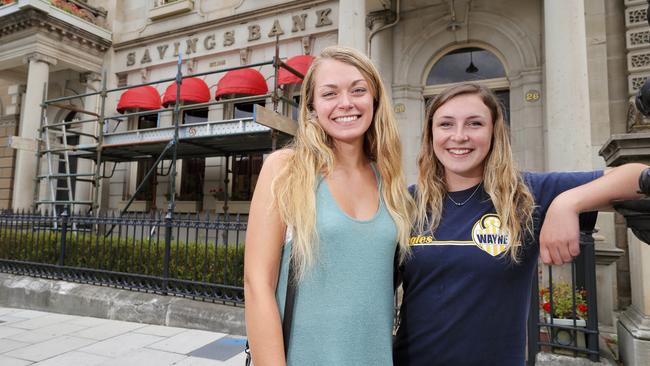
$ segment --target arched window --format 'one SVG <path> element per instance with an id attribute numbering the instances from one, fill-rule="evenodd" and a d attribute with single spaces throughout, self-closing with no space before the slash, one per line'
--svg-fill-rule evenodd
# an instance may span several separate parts
<path id="1" fill-rule="evenodd" d="M 507 79 L 504 66 L 496 55 L 488 50 L 475 47 L 466 47 L 464 48 L 456 49 L 446 54 L 435 63 L 427 75 L 426 84 L 424 91 L 424 95 L 425 99 L 429 99 L 441 92 L 444 89 L 456 83 L 467 82 L 473 82 L 482 84 L 488 87 L 494 91 L 503 103 L 505 110 L 507 123 L 510 119 L 510 112 L 509 83 Z"/>
<path id="2" fill-rule="evenodd" d="M 504 78 L 506 76 L 504 68 L 499 59 L 491 52 L 484 49 L 473 47 L 468 47 L 455 50 L 448 53 L 435 63 L 428 75 L 426 85 L 446 84 L 467 81 L 476 81 L 500 78 Z"/>

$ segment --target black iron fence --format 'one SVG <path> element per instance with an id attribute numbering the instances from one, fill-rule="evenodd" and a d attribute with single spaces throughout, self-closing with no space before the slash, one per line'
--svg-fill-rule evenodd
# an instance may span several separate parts
<path id="1" fill-rule="evenodd" d="M 580 238 L 580 255 L 574 259 L 570 266 L 569 279 L 554 279 L 554 270 L 552 266 L 546 267 L 545 278 L 540 286 L 537 275 L 534 280 L 528 326 L 528 365 L 534 365 L 537 353 L 541 351 L 558 353 L 572 356 L 585 357 L 593 361 L 599 361 L 598 327 L 596 279 L 594 238 L 591 231 L 581 231 Z"/>
<path id="2" fill-rule="evenodd" d="M 17 213 L 6 211 L 0 213 L 0 271 L 17 274 L 72 281 L 155 293 L 177 295 L 196 299 L 233 304 L 243 304 L 243 265 L 246 222 L 241 220 L 239 216 L 177 215 L 172 218 L 161 213 L 127 215 L 120 217 L 110 214 L 97 217 L 91 216 L 62 214 L 56 218 L 46 213 Z"/>
<path id="3" fill-rule="evenodd" d="M 182 215 L 171 218 L 161 213 L 145 214 L 132 214 L 120 217 L 110 214 L 97 217 L 91 216 L 63 214 L 55 218 L 48 214 L 4 211 L 0 213 L 0 272 L 10 273 L 115 287 L 133 290 L 174 295 L 209 301 L 243 305 L 243 264 L 246 223 L 238 216 Z M 547 277 L 541 287 L 535 275 L 528 326 L 528 365 L 534 365 L 536 354 L 542 350 L 586 357 L 597 362 L 599 355 L 594 241 L 591 232 L 582 231 L 581 236 L 581 254 L 571 265 L 569 282 L 554 280 L 553 267 L 547 267 Z"/>

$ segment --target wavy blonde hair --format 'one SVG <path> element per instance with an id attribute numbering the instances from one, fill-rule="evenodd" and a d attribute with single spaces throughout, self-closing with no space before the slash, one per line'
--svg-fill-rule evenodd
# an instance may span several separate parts
<path id="1" fill-rule="evenodd" d="M 332 172 L 336 163 L 333 140 L 323 129 L 318 122 L 313 107 L 315 83 L 315 73 L 324 60 L 336 60 L 356 67 L 367 81 L 374 100 L 374 111 L 372 123 L 365 134 L 364 143 L 364 150 L 368 159 L 374 161 L 382 181 L 380 194 L 397 228 L 401 260 L 409 253 L 408 238 L 412 221 L 411 215 L 413 204 L 406 189 L 401 162 L 401 148 L 397 126 L 387 94 L 378 71 L 367 57 L 354 49 L 337 46 L 325 48 L 314 61 L 306 74 L 302 84 L 298 128 L 294 141 L 289 147 L 293 151 L 284 167 L 273 180 L 271 189 L 281 217 L 285 224 L 293 229 L 293 241 L 291 257 L 295 264 L 295 280 L 300 281 L 316 260 L 318 243 L 316 228 L 316 206 L 315 191 L 318 175 L 326 176 Z"/>
<path id="2" fill-rule="evenodd" d="M 419 169 L 416 198 L 416 227 L 421 230 L 429 229 L 433 232 L 438 226 L 442 212 L 443 201 L 447 193 L 447 187 L 445 179 L 445 168 L 435 154 L 433 148 L 432 126 L 434 113 L 448 101 L 460 95 L 478 95 L 490 111 L 494 127 L 490 150 L 486 158 L 483 173 L 484 190 L 488 193 L 501 220 L 501 227 L 509 233 L 511 245 L 508 250 L 510 256 L 516 263 L 518 259 L 517 255 L 521 240 L 527 234 L 532 234 L 533 222 L 534 199 L 517 168 L 513 158 L 508 132 L 501 103 L 491 90 L 478 84 L 466 83 L 448 88 L 435 97 L 427 107 L 421 146 L 417 163 Z"/>

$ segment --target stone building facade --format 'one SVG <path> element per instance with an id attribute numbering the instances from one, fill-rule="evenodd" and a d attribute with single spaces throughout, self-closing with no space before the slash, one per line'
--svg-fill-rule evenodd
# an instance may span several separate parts
<path id="1" fill-rule="evenodd" d="M 305 54 L 317 55 L 322 48 L 339 43 L 367 52 L 378 67 L 391 94 L 402 138 L 407 181 L 415 182 L 415 166 L 426 100 L 450 84 L 471 79 L 495 89 L 507 108 L 514 153 L 522 170 L 597 170 L 606 166 L 599 152 L 613 134 L 648 131 L 648 122 L 635 111 L 630 100 L 650 74 L 650 29 L 646 20 L 646 2 L 642 0 L 521 1 L 515 0 L 167 0 L 129 1 L 107 0 L 69 1 L 19 0 L 0 7 L 0 208 L 29 209 L 34 201 L 36 157 L 27 140 L 34 140 L 41 118 L 39 106 L 45 89 L 48 99 L 100 90 L 103 81 L 108 89 L 174 78 L 180 53 L 183 74 L 195 74 L 272 60 L 277 48 L 282 59 Z M 648 280 L 631 268 L 624 251 L 641 251 L 646 265 L 650 263 L 649 250 L 637 242 L 631 250 L 624 222 L 610 212 L 599 215 L 597 242 L 599 270 L 599 318 L 605 330 L 615 331 L 617 313 L 630 305 L 639 314 L 634 321 L 643 336 L 632 336 L 629 328 L 618 329 L 625 356 L 634 361 L 650 348 L 650 293 Z M 217 210 L 224 195 L 233 195 L 235 209 L 244 212 L 263 154 L 234 156 L 231 165 L 221 157 L 207 157 L 201 162 L 181 161 L 177 186 L 200 187 L 191 194 L 179 193 L 187 211 Z M 102 180 L 99 204 L 104 209 L 118 209 L 131 197 L 142 178 L 142 162 L 117 163 L 111 177 Z M 141 210 L 164 208 L 169 177 L 160 175 L 155 180 L 157 189 L 138 199 Z M 248 106 L 225 103 L 209 107 L 199 118 L 222 121 L 247 111 Z M 80 109 L 100 112 L 100 96 L 94 95 L 69 101 Z M 80 118 L 69 111 L 51 108 L 44 112 L 49 122 Z M 104 107 L 106 117 L 120 116 L 117 110 L 120 92 L 108 94 Z M 155 127 L 171 126 L 172 114 L 164 111 L 154 118 Z M 211 74 L 203 78 L 213 96 L 222 74 Z M 268 65 L 255 67 L 273 88 L 273 68 Z M 92 187 L 81 182 L 75 187 L 79 196 L 91 197 Z M 137 120 L 110 125 L 119 130 L 137 129 Z M 92 170 L 92 163 L 79 161 L 77 170 Z M 161 96 L 167 83 L 154 85 Z M 200 182 L 188 183 L 199 172 Z M 238 179 L 246 189 L 236 188 Z M 256 102 L 270 104 L 269 98 Z"/>

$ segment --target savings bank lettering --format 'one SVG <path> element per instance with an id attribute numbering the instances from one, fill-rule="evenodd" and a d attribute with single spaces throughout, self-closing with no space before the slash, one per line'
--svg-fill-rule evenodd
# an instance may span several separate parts
<path id="1" fill-rule="evenodd" d="M 153 58 L 157 56 L 160 60 L 171 57 L 177 57 L 182 46 L 184 54 L 189 55 L 197 52 L 197 47 L 201 46 L 205 50 L 213 50 L 216 46 L 219 40 L 224 48 L 225 47 L 233 46 L 239 34 L 235 34 L 235 30 L 229 30 L 224 32 L 218 41 L 216 34 L 209 34 L 201 38 L 195 37 L 187 39 L 183 42 L 178 41 L 168 44 L 157 45 L 153 50 L 145 48 L 140 56 L 136 51 L 127 53 L 126 62 L 126 66 L 134 66 L 138 60 L 140 64 L 146 64 L 152 62 Z M 267 33 L 258 24 L 247 25 L 247 41 L 251 42 L 262 39 L 265 36 L 271 39 L 286 33 L 279 20 L 275 19 Z M 331 8 L 327 8 L 315 11 L 315 27 L 318 28 L 334 24 L 330 18 Z M 305 30 L 308 17 L 307 13 L 291 16 L 291 25 L 290 32 L 294 33 Z"/>

